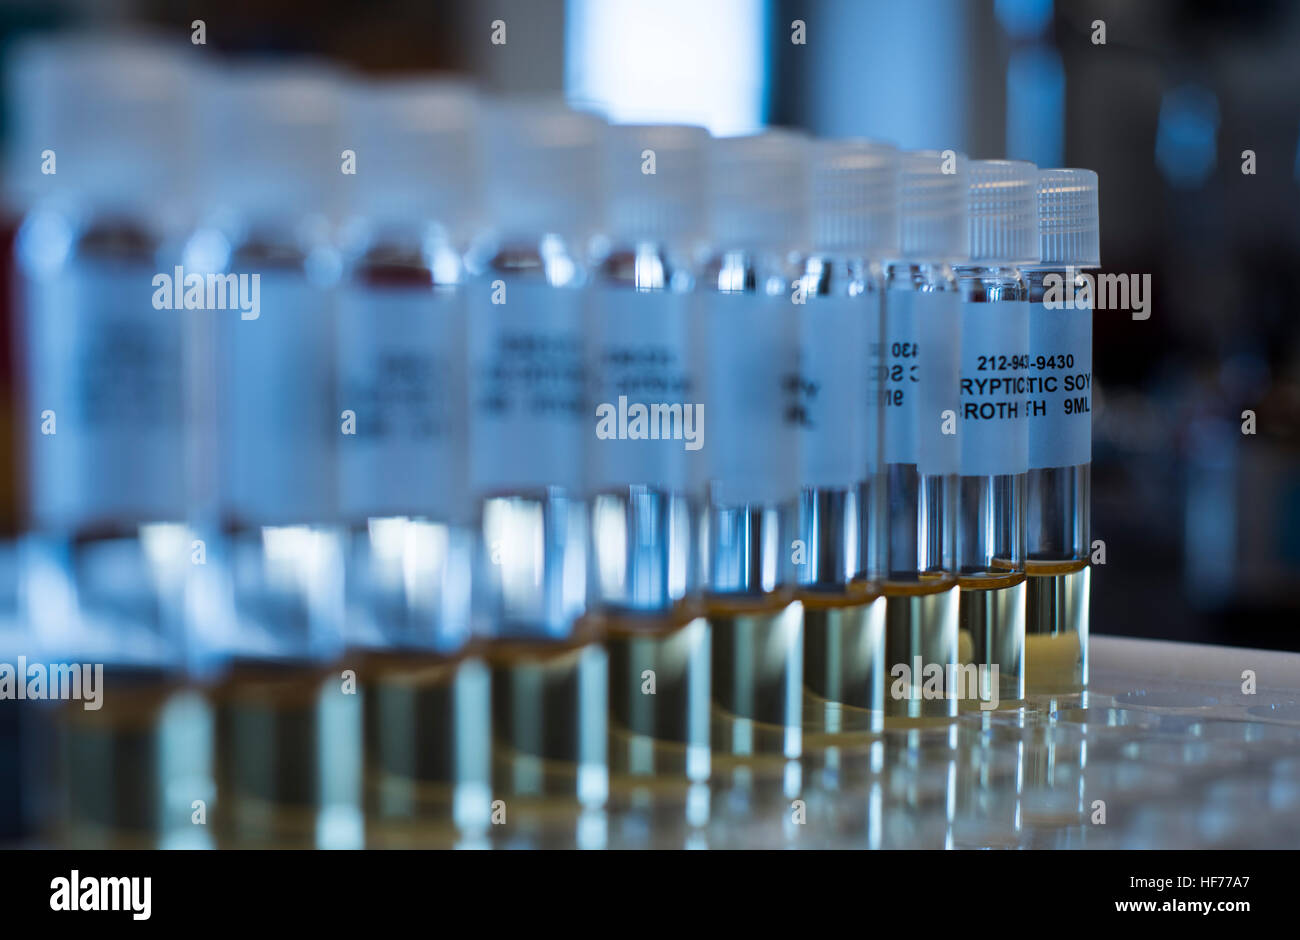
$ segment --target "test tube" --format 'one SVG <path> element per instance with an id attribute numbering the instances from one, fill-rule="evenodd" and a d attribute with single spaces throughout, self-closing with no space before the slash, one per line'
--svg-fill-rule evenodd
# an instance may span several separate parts
<path id="1" fill-rule="evenodd" d="M 1084 169 L 1044 169 L 1039 172 L 1037 188 L 1040 262 L 1025 271 L 1029 287 L 1030 368 L 1043 384 L 1044 413 L 1031 415 L 1029 427 L 1029 467 L 1026 504 L 1026 548 L 1027 594 L 1025 667 L 1027 694 L 1065 694 L 1082 690 L 1088 682 L 1091 413 L 1092 391 L 1092 294 L 1075 280 L 1083 270 L 1099 266 L 1098 183 L 1096 172 Z"/>
<path id="2" fill-rule="evenodd" d="M 887 724 L 904 725 L 946 721 L 956 714 L 956 701 L 950 695 L 925 696 L 925 671 L 962 662 L 957 618 L 956 533 L 956 475 L 959 463 L 957 425 L 961 323 L 961 297 L 951 264 L 968 257 L 969 235 L 966 222 L 966 157 L 952 152 L 916 151 L 903 153 L 900 174 L 899 251 L 886 267 L 885 334 L 883 349 L 885 534 L 886 662 L 890 677 L 886 702 Z"/>
<path id="3" fill-rule="evenodd" d="M 203 75 L 200 109 L 203 221 L 186 244 L 184 269 L 225 288 L 225 303 L 204 311 L 206 333 L 196 347 L 193 377 L 208 438 L 196 467 L 197 512 L 208 536 L 207 646 L 226 671 L 212 690 L 216 718 L 217 826 L 220 844 L 234 846 L 350 847 L 360 840 L 354 780 L 358 739 L 340 665 L 343 616 L 342 539 L 337 522 L 336 455 L 346 424 L 335 409 L 335 287 L 341 266 L 333 232 L 344 148 L 340 144 L 338 76 L 314 63 L 286 61 L 213 67 Z"/>
<path id="4" fill-rule="evenodd" d="M 489 227 L 470 253 L 469 326 L 470 488 L 479 513 L 481 556 L 476 584 L 478 626 L 491 672 L 493 738 L 493 835 L 507 844 L 574 844 L 598 848 L 605 840 L 603 808 L 608 795 L 607 739 L 607 657 L 585 621 L 588 527 L 583 492 L 583 456 L 594 426 L 587 405 L 582 332 L 589 279 L 588 244 L 599 225 L 600 120 L 550 100 L 506 99 L 485 110 L 483 122 Z"/>
<path id="5" fill-rule="evenodd" d="M 593 273 L 586 333 L 586 356 L 596 428 L 586 450 L 592 538 L 591 611 L 606 639 L 610 660 L 610 766 L 612 791 L 624 829 L 680 844 L 683 824 L 697 827 L 708 817 L 704 785 L 709 776 L 709 632 L 693 595 L 698 567 L 690 468 L 705 442 L 704 411 L 698 407 L 702 377 L 693 339 L 692 304 L 696 281 L 695 249 L 701 238 L 708 133 L 701 128 L 673 125 L 614 125 L 604 137 L 605 228 L 610 246 Z"/>
<path id="6" fill-rule="evenodd" d="M 772 757 L 778 762 L 799 757 L 802 746 L 802 612 L 794 598 L 795 577 L 792 553 L 797 515 L 798 481 L 795 378 L 798 370 L 798 320 L 792 309 L 803 289 L 799 256 L 807 250 L 808 139 L 791 131 L 769 131 L 754 136 L 716 139 L 710 149 L 709 191 L 710 253 L 698 298 L 702 345 L 709 359 L 703 395 L 709 427 L 700 469 L 703 481 L 702 545 L 704 597 L 712 632 L 712 693 L 715 706 L 714 749 L 741 760 Z"/>
<path id="7" fill-rule="evenodd" d="M 879 731 L 883 719 L 885 687 L 884 610 L 880 571 L 884 492 L 880 477 L 881 393 L 880 347 L 882 343 L 884 281 L 881 260 L 897 253 L 899 156 L 892 146 L 864 141 L 819 142 L 812 149 L 812 252 L 806 262 L 803 303 L 798 305 L 800 362 L 797 377 L 800 484 L 797 573 L 804 614 L 804 726 L 811 733 Z"/>
<path id="8" fill-rule="evenodd" d="M 68 698 L 55 704 L 60 785 L 55 838 L 70 847 L 151 847 L 201 842 L 203 829 L 192 825 L 190 801 L 210 798 L 202 783 L 206 717 L 192 692 L 182 606 L 192 552 L 186 505 L 185 349 L 193 312 L 176 308 L 159 279 L 171 273 L 189 208 L 184 174 L 189 138 L 190 79 L 185 49 L 145 36 L 36 39 L 16 53 L 16 72 L 27 78 L 17 140 L 40 145 L 19 159 L 49 169 L 31 180 L 28 208 L 17 239 L 21 310 L 28 532 L 23 549 L 22 617 L 32 626 L 41 661 L 27 664 L 51 682 L 43 696 Z"/>
<path id="9" fill-rule="evenodd" d="M 964 670 L 959 695 L 986 704 L 1011 705 L 1024 698 L 1025 575 L 1024 570 L 1024 507 L 1029 417 L 1045 408 L 1029 368 L 1028 291 L 1019 265 L 1037 261 L 1036 166 L 1025 161 L 971 161 L 969 172 L 970 259 L 956 268 L 962 299 L 960 465 L 958 496 L 958 560 L 961 590 L 959 612 L 961 632 L 970 642 L 969 668 Z"/>
<path id="10" fill-rule="evenodd" d="M 338 501 L 348 532 L 346 584 L 348 663 L 356 666 L 363 705 L 364 805 L 368 845 L 388 847 L 454 845 L 475 840 L 488 824 L 488 687 L 485 667 L 470 651 L 470 594 L 474 547 L 467 489 L 466 314 L 462 255 L 480 211 L 474 115 L 476 97 L 467 86 L 448 80 L 411 78 L 353 82 L 346 92 L 345 142 L 357 154 L 358 168 L 349 192 L 337 326 L 338 414 L 347 423 L 339 443 Z"/>

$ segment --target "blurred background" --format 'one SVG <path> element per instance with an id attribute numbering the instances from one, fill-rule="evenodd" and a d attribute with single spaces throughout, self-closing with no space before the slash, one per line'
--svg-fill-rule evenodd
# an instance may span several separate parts
<path id="1" fill-rule="evenodd" d="M 201 18 L 208 52 L 311 52 L 371 73 L 431 69 L 466 74 L 491 91 L 558 92 L 618 119 L 700 123 L 717 134 L 743 133 L 768 125 L 797 126 L 818 135 L 876 137 L 907 147 L 951 147 L 977 158 L 1006 157 L 1094 169 L 1101 175 L 1102 271 L 1151 276 L 1148 320 L 1134 320 L 1127 312 L 1099 311 L 1095 326 L 1093 538 L 1104 541 L 1105 563 L 1093 572 L 1092 629 L 1101 633 L 1300 650 L 1300 434 L 1300 323 L 1292 285 L 1300 265 L 1300 4 L 1278 0 L 1087 0 L 492 0 L 373 0 L 361 4 L 312 0 L 228 0 L 218 5 L 182 0 L 11 0 L 0 4 L 0 57 L 20 35 L 36 31 L 142 25 L 188 33 Z M 15 495 L 0 498 L 0 528 L 15 524 Z M 0 369 L 12 376 L 12 354 L 0 333 Z M 1245 409 L 1255 413 L 1256 434 L 1241 433 Z M 6 427 L 0 425 L 0 448 L 12 447 Z"/>

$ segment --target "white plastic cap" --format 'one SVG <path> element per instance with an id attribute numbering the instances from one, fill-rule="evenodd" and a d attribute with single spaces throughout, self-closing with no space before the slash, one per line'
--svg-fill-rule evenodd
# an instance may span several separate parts
<path id="1" fill-rule="evenodd" d="M 685 245 L 703 234 L 708 132 L 701 128 L 681 125 L 612 125 L 606 130 L 604 156 L 606 231 L 614 240 L 623 242 L 650 241 Z"/>
<path id="2" fill-rule="evenodd" d="M 14 122 L 9 144 L 10 198 L 23 207 L 38 199 L 53 198 L 84 206 L 174 217 L 184 213 L 191 145 L 190 122 L 191 64 L 198 55 L 188 44 L 169 43 L 147 34 L 86 35 L 30 39 L 14 51 L 7 78 L 7 94 Z M 41 172 L 46 150 L 54 153 L 55 173 Z"/>
<path id="3" fill-rule="evenodd" d="M 1092 170 L 1055 168 L 1039 170 L 1037 191 L 1038 226 L 1042 265 L 1085 267 L 1100 266 L 1098 192 L 1098 175 Z"/>
<path id="4" fill-rule="evenodd" d="M 863 140 L 822 141 L 813 147 L 811 208 L 812 248 L 816 252 L 846 253 L 875 260 L 895 257 L 898 251 L 899 152 L 891 145 Z"/>
<path id="5" fill-rule="evenodd" d="M 357 173 L 343 180 L 352 214 L 377 222 L 439 223 L 459 239 L 467 236 L 475 223 L 480 200 L 474 112 L 476 99 L 469 85 L 450 79 L 413 78 L 359 81 L 348 87 L 343 145 L 357 154 Z"/>
<path id="6" fill-rule="evenodd" d="M 338 213 L 343 163 L 341 139 L 340 81 L 336 73 L 319 63 L 291 61 L 250 63 L 206 69 L 202 77 L 200 119 L 204 183 L 203 198 L 205 210 L 234 212 L 241 216 L 289 218 L 313 215 L 333 217 Z"/>
<path id="7" fill-rule="evenodd" d="M 1028 161 L 982 160 L 970 162 L 968 182 L 969 202 L 970 264 L 1033 264 L 1039 260 L 1037 201 L 1037 167 Z"/>
<path id="8" fill-rule="evenodd" d="M 962 154 L 949 151 L 909 151 L 901 153 L 899 212 L 899 260 L 922 262 L 963 262 L 969 256 L 969 235 L 967 223 L 967 158 Z"/>
<path id="9" fill-rule="evenodd" d="M 489 216 L 499 237 L 533 237 L 551 233 L 581 241 L 594 233 L 601 223 L 601 144 L 604 122 L 593 114 L 572 110 L 556 99 L 502 99 L 486 107 L 481 123 Z"/>
<path id="10" fill-rule="evenodd" d="M 810 142 L 802 132 L 771 130 L 750 136 L 714 139 L 709 149 L 709 236 L 715 248 L 782 251 L 802 251 L 808 248 L 810 179 L 808 158 Z"/>

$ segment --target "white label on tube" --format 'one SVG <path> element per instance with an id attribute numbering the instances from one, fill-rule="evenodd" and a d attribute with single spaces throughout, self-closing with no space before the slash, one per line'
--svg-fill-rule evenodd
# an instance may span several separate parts
<path id="1" fill-rule="evenodd" d="M 690 295 L 665 291 L 647 292 L 603 286 L 593 292 L 588 310 L 586 358 L 590 382 L 589 485 L 594 491 L 641 485 L 681 492 L 687 486 L 688 458 L 704 441 L 697 411 L 701 390 L 690 365 Z"/>
<path id="2" fill-rule="evenodd" d="M 1028 411 L 1039 406 L 1032 396 L 1033 387 L 1029 367 L 1028 302 L 1019 301 L 962 304 L 961 338 L 960 423 L 960 472 L 964 477 L 1025 473 L 1028 468 Z"/>
<path id="3" fill-rule="evenodd" d="M 872 365 L 868 357 L 879 329 L 880 295 L 875 292 L 855 297 L 809 297 L 805 304 L 796 306 L 800 324 L 800 359 L 797 383 L 800 460 L 800 486 L 807 488 L 846 488 L 854 486 L 865 478 L 877 433 L 876 414 L 870 380 Z"/>
<path id="4" fill-rule="evenodd" d="M 773 506 L 798 497 L 797 381 L 798 365 L 798 316 L 789 296 L 763 296 L 706 292 L 701 295 L 704 346 L 708 353 L 704 400 L 706 417 L 703 456 L 704 471 L 714 505 L 731 506 L 750 503 Z"/>
<path id="5" fill-rule="evenodd" d="M 486 280 L 471 285 L 469 333 L 470 481 L 476 498 L 560 485 L 576 493 L 582 482 L 583 449 L 594 422 L 586 407 L 582 333 L 585 290 L 508 280 L 502 296 Z M 505 303 L 492 303 L 494 296 L 504 299 Z"/>
<path id="6" fill-rule="evenodd" d="M 313 285 L 299 273 L 261 273 L 261 310 L 257 319 L 242 319 L 238 311 L 212 310 L 206 315 L 216 317 L 219 354 L 217 386 L 220 402 L 221 500 L 225 512 L 246 525 L 278 525 L 329 521 L 336 515 L 335 456 L 343 424 L 336 408 L 334 294 Z"/>
<path id="7" fill-rule="evenodd" d="M 352 288 L 341 293 L 338 326 L 339 383 L 338 414 L 354 413 L 356 433 L 342 435 L 339 445 L 339 509 L 349 519 L 416 514 L 440 521 L 460 521 L 468 501 L 463 489 L 466 436 L 464 408 L 464 295 L 457 291 L 435 293 L 431 288 Z"/>
<path id="8" fill-rule="evenodd" d="M 1091 462 L 1091 417 L 1092 383 L 1091 361 L 1092 309 L 1047 309 L 1042 303 L 1032 304 L 1029 317 L 1030 347 L 1030 373 L 1040 384 L 1041 394 L 1034 396 L 1045 403 L 1045 410 L 1031 409 L 1029 429 L 1029 468 L 1034 469 L 1072 466 Z"/>
<path id="9" fill-rule="evenodd" d="M 929 292 L 894 290 L 885 293 L 886 318 L 882 384 L 884 432 L 884 459 L 887 463 L 916 464 L 920 473 L 941 475 L 958 472 L 959 440 L 955 431 L 957 426 L 960 341 L 960 297 L 955 291 Z"/>
<path id="10" fill-rule="evenodd" d="M 186 513 L 183 361 L 186 324 L 197 312 L 153 308 L 153 271 L 143 265 L 126 267 L 87 263 L 26 284 L 27 315 L 23 323 L 28 353 L 28 455 L 33 516 L 37 526 L 64 529 L 100 523 L 183 519 Z"/>

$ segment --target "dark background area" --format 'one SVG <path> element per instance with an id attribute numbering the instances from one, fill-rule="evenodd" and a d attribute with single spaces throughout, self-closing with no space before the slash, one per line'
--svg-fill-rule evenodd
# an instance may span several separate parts
<path id="1" fill-rule="evenodd" d="M 30 30 L 144 24 L 188 34 L 194 19 L 204 19 L 209 52 L 311 52 L 372 72 L 432 69 L 465 73 L 495 91 L 568 91 L 576 99 L 619 104 L 611 73 L 586 65 L 574 37 L 596 8 L 624 25 L 607 39 L 617 64 L 620 42 L 660 65 L 658 73 L 621 78 L 666 89 L 662 117 L 689 120 L 688 103 L 732 69 L 728 58 L 756 34 L 760 81 L 735 93 L 752 97 L 757 120 L 827 135 L 879 137 L 907 147 L 952 147 L 979 158 L 1004 156 L 1094 169 L 1100 174 L 1103 271 L 1151 276 L 1150 318 L 1138 321 L 1123 311 L 1098 311 L 1095 323 L 1093 538 L 1105 541 L 1106 564 L 1093 573 L 1092 627 L 1095 632 L 1300 650 L 1300 434 L 1300 318 L 1294 287 L 1300 263 L 1300 2 L 1059 0 L 727 0 L 731 23 L 705 0 L 495 0 L 487 2 L 228 0 L 224 3 L 49 1 L 0 3 L 0 45 Z M 508 23 L 507 45 L 490 43 L 491 22 Z M 1257 434 L 1241 433 L 1245 409 L 1255 412 Z M 795 19 L 805 23 L 805 44 L 790 42 Z M 732 130 L 724 105 L 707 116 Z M 1246 150 L 1254 152 L 1255 173 L 1241 172 Z"/>

